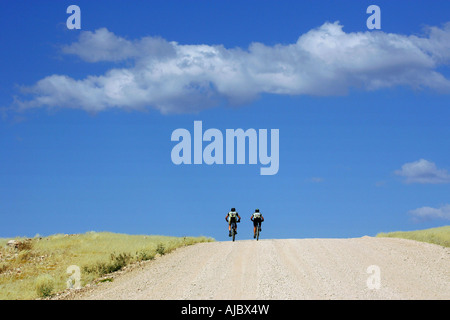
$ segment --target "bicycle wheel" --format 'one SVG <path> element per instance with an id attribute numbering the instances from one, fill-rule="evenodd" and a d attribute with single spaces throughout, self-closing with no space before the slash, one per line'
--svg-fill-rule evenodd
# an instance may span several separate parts
<path id="1" fill-rule="evenodd" d="M 259 226 L 257 226 L 256 233 L 256 239 L 258 242 L 259 239 L 260 230 L 259 232 Z"/>
<path id="2" fill-rule="evenodd" d="M 234 221 L 231 225 L 232 239 L 233 243 L 235 240 L 235 229 L 236 225 Z"/>

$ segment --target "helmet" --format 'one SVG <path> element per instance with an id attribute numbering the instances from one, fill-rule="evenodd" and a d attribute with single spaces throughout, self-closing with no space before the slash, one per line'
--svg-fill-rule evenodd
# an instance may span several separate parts
<path id="1" fill-rule="evenodd" d="M 259 212 L 259 209 L 255 209 L 255 212 Z"/>
<path id="2" fill-rule="evenodd" d="M 231 208 L 232 213 L 233 212 L 236 211 L 235 208 Z"/>

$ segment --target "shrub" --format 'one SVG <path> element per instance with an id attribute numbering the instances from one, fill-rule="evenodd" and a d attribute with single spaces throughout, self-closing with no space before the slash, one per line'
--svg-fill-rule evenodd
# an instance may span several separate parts
<path id="1" fill-rule="evenodd" d="M 32 251 L 30 250 L 22 250 L 17 254 L 16 261 L 18 263 L 24 263 L 32 259 L 33 257 L 34 256 Z"/>
<path id="2" fill-rule="evenodd" d="M 51 296 L 55 285 L 54 280 L 51 276 L 47 274 L 44 274 L 37 277 L 35 282 L 35 286 L 37 294 L 39 297 L 43 298 Z"/>
<path id="3" fill-rule="evenodd" d="M 120 270 L 121 269 L 128 264 L 128 263 L 131 259 L 131 255 L 127 253 L 122 253 L 118 255 L 117 255 L 114 253 L 112 253 L 110 257 L 111 261 L 111 263 L 109 269 L 109 273 Z"/>
<path id="4" fill-rule="evenodd" d="M 131 255 L 127 253 L 122 253 L 118 254 L 112 253 L 110 256 L 110 261 L 106 262 L 101 261 L 92 266 L 84 266 L 82 271 L 89 273 L 95 273 L 101 276 L 107 274 L 117 271 L 121 269 L 129 263 L 131 259 Z"/>
<path id="5" fill-rule="evenodd" d="M 138 261 L 142 261 L 153 260 L 155 258 L 155 254 L 152 252 L 150 252 L 145 250 L 141 250 L 141 251 L 136 252 L 136 256 Z"/>
<path id="6" fill-rule="evenodd" d="M 0 263 L 0 274 L 4 273 L 8 270 L 10 269 L 9 265 L 6 263 Z"/>
<path id="7" fill-rule="evenodd" d="M 163 244 L 161 243 L 160 242 L 157 246 L 156 251 L 158 254 L 163 255 L 165 254 L 165 248 Z"/>
<path id="8" fill-rule="evenodd" d="M 16 246 L 18 251 L 22 251 L 26 250 L 28 251 L 32 249 L 32 246 L 33 244 L 31 239 L 26 239 L 22 241 L 18 241 Z"/>

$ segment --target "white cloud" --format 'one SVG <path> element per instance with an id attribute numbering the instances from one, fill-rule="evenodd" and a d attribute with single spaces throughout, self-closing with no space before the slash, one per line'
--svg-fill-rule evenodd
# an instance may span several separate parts
<path id="1" fill-rule="evenodd" d="M 409 211 L 409 214 L 413 216 L 414 219 L 418 221 L 434 219 L 441 219 L 450 220 L 450 205 L 448 204 L 447 204 L 439 208 L 425 207 L 423 207 Z"/>
<path id="2" fill-rule="evenodd" d="M 450 183 L 450 174 L 444 169 L 438 169 L 434 163 L 421 158 L 420 160 L 413 162 L 404 164 L 400 170 L 396 170 L 394 174 L 401 176 L 405 178 L 405 183 L 418 183 L 427 184 Z"/>
<path id="3" fill-rule="evenodd" d="M 437 67 L 450 63 L 450 22 L 441 28 L 431 27 L 425 37 L 410 36 L 381 32 L 361 32 L 347 33 L 343 31 L 343 26 L 337 22 L 327 23 L 300 36 L 294 44 L 267 46 L 261 43 L 253 43 L 246 49 L 236 48 L 228 49 L 221 45 L 183 45 L 158 38 L 146 37 L 136 40 L 129 40 L 118 36 L 104 28 L 92 32 L 84 30 L 76 42 L 62 48 L 63 53 L 75 55 L 89 63 L 108 61 L 112 63 L 127 60 L 133 62 L 131 67 L 116 67 L 101 75 L 89 75 L 84 79 L 76 80 L 67 75 L 51 75 L 40 80 L 34 85 L 23 90 L 30 95 L 29 99 L 24 98 L 16 103 L 20 108 L 43 107 L 65 107 L 78 108 L 94 112 L 111 108 L 139 109 L 144 108 L 155 108 L 163 113 L 192 112 L 215 106 L 222 100 L 237 105 L 253 100 L 263 93 L 294 95 L 343 95 L 351 88 L 367 90 L 398 86 L 409 86 L 413 88 L 428 88 L 445 93 L 450 93 L 450 81 L 437 71 Z"/>
<path id="4" fill-rule="evenodd" d="M 63 53 L 77 55 L 82 59 L 88 62 L 111 61 L 119 61 L 132 58 L 141 58 L 146 57 L 161 58 L 175 55 L 174 45 L 163 39 L 154 37 L 145 37 L 139 40 L 131 41 L 116 35 L 105 28 L 101 28 L 93 32 L 90 31 L 82 32 L 79 37 L 79 41 L 62 48 Z"/>

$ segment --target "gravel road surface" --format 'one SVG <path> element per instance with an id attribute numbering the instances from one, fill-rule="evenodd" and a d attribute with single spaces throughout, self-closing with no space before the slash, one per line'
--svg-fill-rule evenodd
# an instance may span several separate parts
<path id="1" fill-rule="evenodd" d="M 254 241 L 250 240 L 204 243 L 177 249 L 173 252 L 148 262 L 133 270 L 119 275 L 113 281 L 99 284 L 66 297 L 70 299 L 126 299 L 130 300 L 141 299 L 234 299 L 425 299 L 450 299 L 450 248 L 403 239 L 363 237 L 347 239 L 282 239 Z"/>

